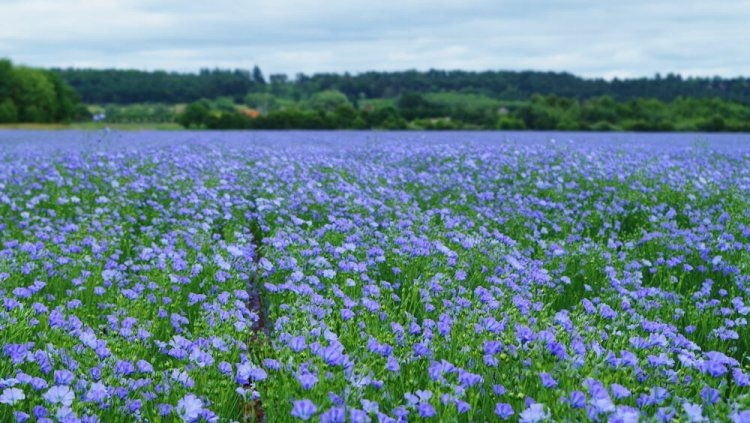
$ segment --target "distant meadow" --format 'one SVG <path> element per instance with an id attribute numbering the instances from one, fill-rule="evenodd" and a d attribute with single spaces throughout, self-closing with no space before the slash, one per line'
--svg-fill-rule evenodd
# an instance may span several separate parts
<path id="1" fill-rule="evenodd" d="M 374 422 L 711 421 L 750 422 L 750 136 L 742 134 L 662 134 L 527 132 L 230 131 L 126 132 L 0 130 L 0 422 L 203 422 L 266 421 Z"/>

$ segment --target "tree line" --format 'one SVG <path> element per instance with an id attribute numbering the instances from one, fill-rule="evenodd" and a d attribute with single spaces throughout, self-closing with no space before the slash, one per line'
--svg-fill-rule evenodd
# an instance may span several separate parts
<path id="1" fill-rule="evenodd" d="M 604 80 L 600 78 L 589 79 L 562 72 L 516 71 L 486 71 L 482 72 L 433 70 L 426 71 L 366 72 L 354 75 L 329 73 L 310 75 L 299 73 L 293 79 L 284 74 L 273 74 L 267 79 L 256 65 L 252 70 L 204 69 L 197 73 L 106 69 L 56 69 L 52 70 L 77 91 L 85 103 L 93 104 L 172 103 L 186 103 L 206 98 L 231 97 L 238 103 L 249 92 L 270 92 L 284 95 L 297 101 L 326 90 L 335 90 L 345 94 L 353 103 L 362 99 L 385 98 L 396 98 L 409 93 L 453 92 L 473 93 L 504 100 L 529 100 L 533 94 L 552 95 L 580 101 L 595 97 L 608 96 L 617 101 L 626 101 L 642 98 L 652 98 L 664 101 L 671 101 L 679 97 L 718 98 L 750 104 L 750 78 L 689 77 L 673 74 L 639 78 Z"/>
<path id="2" fill-rule="evenodd" d="M 53 69 L 52 71 L 73 87 L 79 94 L 84 102 L 90 104 L 115 104 L 160 103 L 170 104 L 190 102 L 205 98 L 231 97 L 239 102 L 250 90 L 260 90 L 265 84 L 265 80 L 259 68 L 255 67 L 252 71 L 240 70 L 203 69 L 198 74 L 172 72 L 111 69 Z"/>
<path id="3" fill-rule="evenodd" d="M 0 58 L 0 123 L 30 122 L 37 123 L 64 122 L 75 120 L 82 113 L 86 113 L 85 108 L 81 107 L 78 95 L 56 72 L 19 66 L 14 66 L 10 60 Z"/>
<path id="4" fill-rule="evenodd" d="M 235 105 L 229 97 L 213 101 L 203 100 L 191 103 L 175 119 L 185 128 L 236 129 L 471 129 L 613 131 L 735 131 L 750 132 L 750 106 L 731 101 L 714 98 L 679 98 L 669 101 L 654 99 L 641 99 L 618 101 L 607 95 L 581 100 L 553 95 L 532 95 L 528 101 L 501 102 L 487 97 L 467 96 L 445 93 L 426 95 L 415 93 L 404 94 L 392 102 L 353 104 L 343 92 L 326 90 L 314 94 L 308 99 L 298 102 L 265 94 L 248 94 L 244 106 Z"/>

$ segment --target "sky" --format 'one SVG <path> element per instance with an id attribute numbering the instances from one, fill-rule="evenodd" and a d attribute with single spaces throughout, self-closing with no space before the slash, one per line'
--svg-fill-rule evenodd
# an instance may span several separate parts
<path id="1" fill-rule="evenodd" d="M 14 63 L 42 67 L 118 68 L 196 72 L 202 68 L 249 69 L 258 64 L 264 74 L 285 73 L 293 77 L 296 73 L 386 71 L 411 69 L 514 70 L 568 71 L 585 77 L 622 78 L 677 73 L 687 76 L 750 76 L 750 0 L 453 0 L 327 0 L 310 1 L 304 0 L 0 0 L 0 57 L 10 58 Z"/>

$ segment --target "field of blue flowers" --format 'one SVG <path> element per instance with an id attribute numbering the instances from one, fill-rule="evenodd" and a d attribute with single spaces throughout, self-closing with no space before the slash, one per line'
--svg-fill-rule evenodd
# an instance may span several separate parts
<path id="1" fill-rule="evenodd" d="M 49 422 L 214 421 L 322 422 L 647 421 L 750 421 L 750 136 L 556 134 L 318 132 L 260 133 L 104 133 L 0 132 L 0 420 Z"/>

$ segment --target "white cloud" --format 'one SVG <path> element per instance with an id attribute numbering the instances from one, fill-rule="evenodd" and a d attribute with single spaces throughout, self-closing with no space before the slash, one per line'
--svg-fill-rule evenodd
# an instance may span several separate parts
<path id="1" fill-rule="evenodd" d="M 635 0 L 624 2 L 605 2 L 593 0 L 474 0 L 462 1 L 389 0 L 371 1 L 333 0 L 324 2 L 296 0 L 256 1 L 218 0 L 208 1 L 180 0 L 73 0 L 62 2 L 47 0 L 0 0 L 0 54 L 21 63 L 39 66 L 71 66 L 116 67 L 194 71 L 204 67 L 248 68 L 258 63 L 266 74 L 275 73 L 417 69 L 530 69 L 568 71 L 589 76 L 634 76 L 673 72 L 701 75 L 739 75 L 750 69 L 750 32 L 744 28 L 750 20 L 750 0 L 681 1 Z"/>

